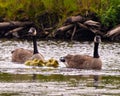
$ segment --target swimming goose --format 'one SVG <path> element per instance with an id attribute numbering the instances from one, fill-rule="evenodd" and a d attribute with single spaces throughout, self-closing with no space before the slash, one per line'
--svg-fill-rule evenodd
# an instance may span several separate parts
<path id="1" fill-rule="evenodd" d="M 101 37 L 97 35 L 96 35 L 94 39 L 94 51 L 93 56 L 83 55 L 78 55 L 80 54 L 76 55 L 71 55 L 69 54 L 64 57 L 62 57 L 61 56 L 60 61 L 65 63 L 66 65 L 66 67 L 70 68 L 85 69 L 93 69 L 100 70 L 102 67 L 102 62 L 99 56 L 98 52 L 98 48 L 99 44 L 101 41 Z"/>
<path id="2" fill-rule="evenodd" d="M 30 59 L 36 59 L 43 60 L 44 62 L 44 58 L 43 55 L 38 52 L 37 43 L 36 37 L 37 33 L 36 29 L 33 27 L 32 26 L 28 32 L 31 36 L 32 34 L 33 46 L 33 51 L 27 49 L 19 48 L 16 49 L 11 52 L 12 54 L 12 62 L 24 63 L 26 61 Z"/>

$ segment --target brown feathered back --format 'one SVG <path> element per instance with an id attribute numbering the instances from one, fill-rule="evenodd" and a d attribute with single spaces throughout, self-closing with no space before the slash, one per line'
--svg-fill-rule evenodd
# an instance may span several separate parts
<path id="1" fill-rule="evenodd" d="M 98 58 L 93 58 L 92 56 L 84 55 L 69 55 L 69 54 L 63 58 L 65 58 L 65 63 L 68 68 L 72 68 L 83 69 L 97 69 L 97 70 L 101 69 L 102 65 L 102 63 L 100 59 Z"/>
<path id="2" fill-rule="evenodd" d="M 23 63 L 27 60 L 33 56 L 33 51 L 27 49 L 19 48 L 12 51 L 12 62 L 16 62 Z"/>

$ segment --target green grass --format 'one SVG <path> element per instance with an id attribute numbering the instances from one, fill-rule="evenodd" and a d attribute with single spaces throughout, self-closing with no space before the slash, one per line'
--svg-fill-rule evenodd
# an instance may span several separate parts
<path id="1" fill-rule="evenodd" d="M 56 14 L 57 18 L 59 18 L 59 23 L 65 22 L 63 21 L 69 16 L 81 14 L 80 15 L 88 16 L 92 13 L 96 13 L 99 18 L 102 24 L 106 25 L 107 26 L 114 26 L 120 23 L 120 15 L 119 17 L 120 9 L 120 0 L 0 0 L 0 20 L 3 19 L 4 21 L 19 20 L 29 20 L 34 22 L 38 24 L 39 23 L 38 20 L 40 16 L 47 12 L 48 13 L 52 14 Z M 51 18 L 49 15 L 48 18 Z M 53 18 L 52 20 L 49 22 L 52 22 Z"/>
<path id="2" fill-rule="evenodd" d="M 102 23 L 103 24 L 107 26 L 112 27 L 120 23 L 120 15 L 119 17 L 120 9 L 120 0 L 102 0 L 101 5 L 101 9 L 100 13 L 97 14 L 101 17 L 100 18 Z"/>

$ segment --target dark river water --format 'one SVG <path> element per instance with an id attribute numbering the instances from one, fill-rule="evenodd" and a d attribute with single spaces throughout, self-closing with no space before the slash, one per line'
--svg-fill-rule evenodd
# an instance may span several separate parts
<path id="1" fill-rule="evenodd" d="M 58 68 L 46 67 L 37 67 L 27 66 L 23 64 L 19 64 L 11 62 L 11 51 L 17 48 L 21 48 L 32 49 L 32 42 L 24 41 L 16 41 L 0 40 L 0 92 L 0 96 L 120 96 L 120 44 L 118 43 L 102 42 L 99 47 L 99 53 L 101 57 L 103 63 L 102 68 L 103 69 L 99 71 L 93 70 L 86 70 L 78 69 L 66 68 L 64 64 L 61 62 L 59 62 L 59 66 Z M 60 57 L 69 54 L 84 54 L 91 55 L 92 57 L 93 51 L 93 42 L 80 42 L 72 41 L 74 42 L 56 41 L 38 41 L 38 46 L 39 52 L 41 52 L 44 56 L 46 60 L 52 58 L 52 57 L 58 60 L 58 62 Z"/>

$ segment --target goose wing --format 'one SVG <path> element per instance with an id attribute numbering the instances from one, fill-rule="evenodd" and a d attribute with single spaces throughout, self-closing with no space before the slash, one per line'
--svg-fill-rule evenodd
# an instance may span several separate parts
<path id="1" fill-rule="evenodd" d="M 16 48 L 13 52 L 12 50 L 12 62 L 16 62 L 23 63 L 31 57 L 32 57 L 33 53 L 33 51 L 27 49 L 19 48 L 17 50 Z"/>

